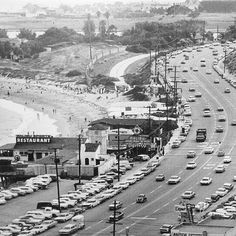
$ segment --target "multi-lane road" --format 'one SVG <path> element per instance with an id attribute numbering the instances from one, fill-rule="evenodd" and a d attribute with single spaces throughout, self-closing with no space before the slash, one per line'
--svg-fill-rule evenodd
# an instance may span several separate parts
<path id="1" fill-rule="evenodd" d="M 207 47 L 200 52 L 194 51 L 177 55 L 174 59 L 170 59 L 170 65 L 177 65 L 179 71 L 178 75 L 181 79 L 184 78 L 189 82 L 184 84 L 178 83 L 178 86 L 183 88 L 183 96 L 187 98 L 195 93 L 189 91 L 189 87 L 194 87 L 198 91 L 202 93 L 202 97 L 191 103 L 193 125 L 186 141 L 182 143 L 180 149 L 174 149 L 166 155 L 160 166 L 155 172 L 116 197 L 123 202 L 125 216 L 116 227 L 116 235 L 120 235 L 125 234 L 126 227 L 129 227 L 129 231 L 130 235 L 159 235 L 159 229 L 163 223 L 177 224 L 178 214 L 173 207 L 181 200 L 181 194 L 186 190 L 191 190 L 196 192 L 196 197 L 189 201 L 195 204 L 209 196 L 213 193 L 226 182 L 231 182 L 236 168 L 236 162 L 235 158 L 236 152 L 235 142 L 236 138 L 236 127 L 230 126 L 231 121 L 236 118 L 236 96 L 235 89 L 229 86 L 227 82 L 219 77 L 217 73 L 212 68 L 213 57 L 212 50 Z M 86 223 L 86 229 L 80 232 L 81 235 L 110 235 L 112 230 L 112 225 L 106 222 L 110 214 L 107 207 L 113 199 L 85 213 Z M 232 158 L 232 162 L 226 168 L 226 172 L 219 174 L 214 173 L 214 169 L 218 164 L 222 162 L 222 157 L 217 157 L 217 151 L 222 148 L 228 156 L 229 154 Z M 158 173 L 164 173 L 167 179 L 172 175 L 175 174 L 181 177 L 181 182 L 175 186 L 168 185 L 164 182 L 155 182 L 155 177 Z M 193 170 L 186 170 L 185 167 L 189 160 L 185 158 L 188 150 L 194 150 L 198 153 L 195 159 L 197 163 L 197 168 Z M 207 128 L 207 140 L 203 143 L 196 143 L 195 138 L 195 133 L 197 128 Z M 145 193 L 148 198 L 147 202 L 140 205 L 135 203 L 135 199 L 139 193 Z M 213 183 L 208 186 L 200 186 L 199 182 L 203 176 L 209 176 L 213 178 Z M 214 147 L 214 153 L 210 155 L 204 154 L 204 148 L 210 145 Z M 203 109 L 207 106 L 211 108 L 211 117 L 203 117 Z M 221 133 L 216 133 L 215 128 L 219 125 L 223 126 L 225 132 Z M 189 54 L 189 59 L 184 66 L 180 62 L 184 60 L 183 54 Z M 218 122 L 218 116 L 223 113 L 226 118 L 226 122 Z M 200 67 L 200 59 L 206 58 L 206 67 Z M 224 91 L 226 87 L 230 87 L 231 93 L 225 95 Z M 216 46 L 217 50 L 221 53 L 223 52 L 222 46 Z M 197 72 L 190 70 L 190 67 L 199 67 Z M 221 112 L 216 111 L 218 107 L 223 107 L 225 111 Z M 214 81 L 216 78 L 220 78 L 220 83 L 215 85 Z M 181 72 L 184 67 L 188 68 L 188 72 Z M 213 74 L 206 74 L 206 70 L 211 70 Z"/>
<path id="2" fill-rule="evenodd" d="M 180 148 L 171 150 L 165 156 L 157 170 L 118 195 L 114 198 L 123 202 L 124 218 L 116 224 L 116 235 L 124 235 L 127 227 L 129 228 L 129 234 L 138 236 L 145 235 L 149 236 L 156 235 L 160 235 L 159 230 L 162 224 L 166 223 L 173 224 L 177 224 L 178 212 L 175 211 L 174 206 L 180 202 L 182 193 L 187 190 L 192 190 L 197 194 L 190 202 L 195 204 L 209 196 L 213 193 L 226 182 L 232 182 L 236 166 L 236 127 L 230 125 L 231 121 L 236 118 L 236 96 L 235 89 L 228 84 L 225 80 L 221 79 L 218 75 L 212 68 L 213 57 L 212 50 L 207 47 L 200 52 L 195 51 L 182 53 L 170 59 L 170 65 L 178 65 L 178 77 L 186 79 L 189 83 L 178 83 L 178 87 L 182 87 L 183 96 L 187 98 L 195 93 L 188 91 L 190 87 L 201 93 L 202 97 L 196 98 L 196 102 L 191 102 L 193 125 L 185 142 L 181 144 Z M 84 213 L 86 226 L 84 230 L 80 231 L 78 235 L 111 235 L 113 228 L 112 224 L 107 223 L 109 215 L 113 214 L 108 209 L 108 205 L 115 199 L 113 198 L 92 209 L 88 210 Z M 226 172 L 219 174 L 214 173 L 214 169 L 218 164 L 222 162 L 222 157 L 217 157 L 217 151 L 222 148 L 227 155 L 231 155 L 232 161 L 226 168 Z M 177 175 L 181 177 L 181 182 L 176 185 L 168 185 L 166 181 L 160 182 L 155 182 L 155 177 L 158 173 L 162 173 L 166 176 L 166 180 L 172 175 Z M 186 157 L 186 153 L 190 150 L 194 150 L 197 154 L 195 160 L 197 164 L 196 168 L 192 170 L 186 170 L 186 164 L 190 161 Z M 207 140 L 203 143 L 196 143 L 195 138 L 197 128 L 207 128 Z M 213 180 L 212 184 L 208 186 L 200 186 L 199 181 L 205 176 L 210 176 Z M 136 197 L 141 193 L 145 193 L 149 201 L 142 204 L 136 204 Z M 210 155 L 204 154 L 204 148 L 208 146 L 214 146 L 214 153 Z M 203 110 L 206 106 L 211 108 L 211 117 L 203 117 Z M 58 227 L 41 235 L 58 235 Z M 219 125 L 223 126 L 225 132 L 221 133 L 216 133 L 215 128 Z M 226 118 L 226 122 L 218 122 L 218 116 L 223 113 Z M 200 67 L 200 59 L 206 58 L 206 67 Z M 226 94 L 224 91 L 226 87 L 230 87 L 232 93 Z M 216 46 L 217 50 L 222 54 L 223 50 L 221 46 Z M 223 107 L 225 111 L 221 112 L 216 111 L 218 107 Z M 184 54 L 189 54 L 189 61 L 184 59 Z M 192 71 L 189 67 L 198 67 L 198 71 Z M 219 84 L 213 83 L 216 78 L 220 80 Z M 189 72 L 181 72 L 185 66 Z M 211 70 L 213 74 L 206 74 L 206 70 Z M 185 65 L 180 64 L 183 59 L 186 63 Z M 173 76 L 170 71 L 169 77 Z M 9 208 L 11 211 L 11 204 Z"/>

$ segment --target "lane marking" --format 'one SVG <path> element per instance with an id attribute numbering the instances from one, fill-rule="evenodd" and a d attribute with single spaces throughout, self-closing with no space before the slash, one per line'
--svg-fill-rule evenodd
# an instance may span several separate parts
<path id="1" fill-rule="evenodd" d="M 152 193 L 156 191 L 154 188 L 154 190 L 149 193 Z"/>
<path id="2" fill-rule="evenodd" d="M 154 212 L 155 213 L 159 211 L 160 209 L 161 208 L 157 208 Z"/>
<path id="3" fill-rule="evenodd" d="M 177 197 L 173 199 L 171 200 L 174 201 L 175 201 L 179 198 Z"/>

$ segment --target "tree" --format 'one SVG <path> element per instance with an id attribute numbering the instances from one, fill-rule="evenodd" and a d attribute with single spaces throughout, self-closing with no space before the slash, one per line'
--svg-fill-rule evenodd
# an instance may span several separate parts
<path id="1" fill-rule="evenodd" d="M 86 39 L 89 39 L 90 36 L 92 40 L 95 36 L 95 26 L 94 22 L 89 18 L 91 17 L 88 17 L 88 21 L 87 19 L 84 23 L 83 31 Z"/>
<path id="2" fill-rule="evenodd" d="M 36 38 L 36 34 L 34 33 L 32 33 L 32 31 L 28 29 L 22 28 L 21 30 L 20 28 L 20 33 L 16 36 L 19 38 L 23 38 L 29 40 L 34 40 Z"/>
<path id="3" fill-rule="evenodd" d="M 101 20 L 99 23 L 99 34 L 102 40 L 104 40 L 106 35 L 106 24 L 105 20 Z"/>
<path id="4" fill-rule="evenodd" d="M 109 20 L 110 14 L 107 10 L 104 14 L 104 15 L 107 20 L 107 28 L 109 28 Z M 109 33 L 108 36 L 109 38 Z"/>
<path id="5" fill-rule="evenodd" d="M 96 15 L 98 19 L 98 30 L 99 28 L 100 22 L 101 12 L 98 10 L 96 13 Z M 100 33 L 100 30 L 99 31 Z"/>
<path id="6" fill-rule="evenodd" d="M 108 34 L 108 35 L 112 36 L 113 39 L 114 37 L 114 36 L 117 32 L 117 27 L 116 26 L 112 24 L 112 25 L 109 26 L 107 30 Z"/>
<path id="7" fill-rule="evenodd" d="M 4 29 L 0 29 L 0 38 L 8 38 L 7 31 Z"/>

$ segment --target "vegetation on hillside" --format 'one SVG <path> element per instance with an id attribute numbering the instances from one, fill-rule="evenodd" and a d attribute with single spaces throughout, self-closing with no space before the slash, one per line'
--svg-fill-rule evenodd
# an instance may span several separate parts
<path id="1" fill-rule="evenodd" d="M 229 54 L 226 59 L 225 61 L 227 68 L 231 74 L 236 74 L 236 52 L 232 52 L 234 53 Z"/>

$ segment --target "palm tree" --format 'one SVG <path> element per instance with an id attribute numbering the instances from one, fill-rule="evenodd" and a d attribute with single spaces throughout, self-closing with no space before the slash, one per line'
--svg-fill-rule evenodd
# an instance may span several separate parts
<path id="1" fill-rule="evenodd" d="M 107 20 L 107 30 L 109 27 L 109 19 L 110 15 L 109 11 L 106 11 L 104 14 L 104 15 Z M 108 36 L 109 38 L 109 34 L 108 32 Z"/>
<path id="2" fill-rule="evenodd" d="M 98 31 L 101 31 L 99 29 L 99 25 L 101 14 L 102 13 L 98 10 L 96 13 L 98 20 Z"/>

